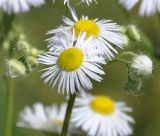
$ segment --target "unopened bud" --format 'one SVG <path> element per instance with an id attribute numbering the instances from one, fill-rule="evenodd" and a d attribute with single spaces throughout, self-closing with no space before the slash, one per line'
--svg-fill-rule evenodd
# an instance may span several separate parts
<path id="1" fill-rule="evenodd" d="M 38 50 L 35 48 L 31 48 L 31 51 L 30 52 L 32 56 L 36 57 L 40 54 L 38 54 Z"/>
<path id="2" fill-rule="evenodd" d="M 126 34 L 131 40 L 136 41 L 140 41 L 140 35 L 139 31 L 136 27 L 135 25 L 129 25 L 127 28 Z"/>
<path id="3" fill-rule="evenodd" d="M 36 58 L 32 56 L 28 56 L 26 59 L 28 64 L 32 67 L 34 67 L 38 65 L 38 62 Z"/>
<path id="4" fill-rule="evenodd" d="M 120 26 L 119 31 L 124 34 L 126 33 L 127 29 L 125 26 Z"/>
<path id="5" fill-rule="evenodd" d="M 11 76 L 13 78 L 21 75 L 25 75 L 26 73 L 26 69 L 23 63 L 15 59 L 10 59 L 12 60 L 8 60 L 7 63 L 7 69 L 8 69 L 6 74 L 9 76 Z"/>
<path id="6" fill-rule="evenodd" d="M 31 46 L 26 42 L 25 41 L 21 41 L 17 43 L 17 46 L 18 50 L 22 51 L 24 54 L 29 54 L 30 50 L 31 50 Z"/>
<path id="7" fill-rule="evenodd" d="M 145 55 L 138 55 L 138 56 L 134 58 L 133 62 L 131 64 L 131 69 L 133 72 L 133 73 L 138 75 L 139 76 L 150 76 L 152 74 L 153 66 L 152 60 L 147 56 Z"/>

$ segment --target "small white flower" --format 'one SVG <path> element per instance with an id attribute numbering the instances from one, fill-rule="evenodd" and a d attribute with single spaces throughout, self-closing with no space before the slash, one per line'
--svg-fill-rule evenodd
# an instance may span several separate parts
<path id="1" fill-rule="evenodd" d="M 90 80 L 91 77 L 92 79 L 100 82 L 102 79 L 100 75 L 103 75 L 104 73 L 100 64 L 105 64 L 105 61 L 103 57 L 97 55 L 98 51 L 92 49 L 92 47 L 95 43 L 92 37 L 87 38 L 86 40 L 86 34 L 84 33 L 79 35 L 76 42 L 74 36 L 73 37 L 71 42 L 71 40 L 69 41 L 64 38 L 60 37 L 59 41 L 56 43 L 58 47 L 59 48 L 54 48 L 49 52 L 42 55 L 40 55 L 39 60 L 38 58 L 39 63 L 47 65 L 48 67 L 44 69 L 45 73 L 42 76 L 42 78 L 45 78 L 44 82 L 52 86 L 53 89 L 57 84 L 58 86 L 59 93 L 60 93 L 64 94 L 65 92 L 73 94 L 79 91 L 86 89 L 92 89 L 92 84 Z"/>
<path id="2" fill-rule="evenodd" d="M 124 4 L 124 6 L 127 10 L 131 10 L 136 4 L 140 2 L 140 7 L 139 14 L 142 16 L 146 15 L 149 16 L 155 14 L 155 13 L 160 11 L 160 0 L 119 0 L 119 1 L 123 6 Z"/>
<path id="3" fill-rule="evenodd" d="M 131 65 L 132 70 L 136 73 L 137 73 L 137 75 L 147 76 L 152 74 L 153 66 L 152 60 L 147 56 L 145 55 L 138 55 L 133 61 Z"/>
<path id="4" fill-rule="evenodd" d="M 29 11 L 30 7 L 31 6 L 38 7 L 44 4 L 46 2 L 43 0 L 0 0 L 0 9 L 1 9 L 9 14 L 14 13 L 25 12 Z"/>
<path id="5" fill-rule="evenodd" d="M 101 95 L 95 96 L 88 94 L 83 94 L 83 96 L 79 97 L 76 98 L 75 105 L 73 109 L 73 111 L 71 121 L 71 122 L 76 125 L 74 126 L 80 128 L 87 133 L 88 136 L 127 136 L 132 134 L 133 132 L 130 123 L 134 123 L 134 119 L 130 116 L 125 113 L 130 111 L 131 113 L 132 109 L 126 106 L 124 102 L 115 102 L 110 98 L 106 96 Z"/>
<path id="6" fill-rule="evenodd" d="M 32 108 L 28 107 L 28 106 L 24 108 L 24 109 L 20 114 L 20 118 L 18 123 L 17 124 L 18 127 L 28 128 L 37 130 L 42 131 L 49 132 L 60 133 L 62 129 L 63 123 L 65 117 L 65 113 L 66 111 L 67 105 L 64 103 L 59 106 L 55 104 L 51 106 L 45 107 L 44 107 L 42 103 L 35 103 Z"/>
<path id="7" fill-rule="evenodd" d="M 78 36 L 80 32 L 85 32 L 87 33 L 86 37 L 88 37 L 93 36 L 97 43 L 96 45 L 95 43 L 95 48 L 101 50 L 102 54 L 106 57 L 110 59 L 115 56 L 114 55 L 113 52 L 116 53 L 118 53 L 114 47 L 112 46 L 114 45 L 120 48 L 124 48 L 123 47 L 126 42 L 126 38 L 120 31 L 120 26 L 110 20 L 102 19 L 104 20 L 99 20 L 98 18 L 94 19 L 90 19 L 86 16 L 82 16 L 79 20 L 74 10 L 70 7 L 68 8 L 70 9 L 73 19 L 74 19 L 73 21 L 66 17 L 63 17 L 63 20 L 65 24 L 64 26 L 60 26 L 59 28 L 49 31 L 48 34 L 65 33 L 72 35 L 73 30 L 75 31 L 75 35 Z M 52 39 L 51 37 L 50 40 Z M 54 36 L 53 37 L 54 39 Z"/>

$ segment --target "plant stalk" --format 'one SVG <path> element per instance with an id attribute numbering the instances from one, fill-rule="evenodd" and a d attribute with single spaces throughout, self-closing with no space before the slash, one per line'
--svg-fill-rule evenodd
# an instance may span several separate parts
<path id="1" fill-rule="evenodd" d="M 71 115 L 74 103 L 76 96 L 76 94 L 74 94 L 70 96 L 68 104 L 66 113 L 65 118 L 63 125 L 62 132 L 61 131 L 61 136 L 67 136 L 69 126 L 70 120 Z"/>
<path id="2" fill-rule="evenodd" d="M 5 125 L 5 136 L 12 136 L 12 132 L 13 118 L 13 107 L 14 99 L 13 94 L 14 96 L 13 87 L 13 82 L 11 78 L 6 76 L 5 78 L 6 86 L 6 115 L 5 122 L 6 120 Z"/>

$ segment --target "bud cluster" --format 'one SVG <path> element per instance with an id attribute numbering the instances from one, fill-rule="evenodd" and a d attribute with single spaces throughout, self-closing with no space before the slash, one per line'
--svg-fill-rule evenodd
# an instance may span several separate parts
<path id="1" fill-rule="evenodd" d="M 137 56 L 133 58 L 132 62 L 128 65 L 128 81 L 125 86 L 124 88 L 126 91 L 130 91 L 136 93 L 138 93 L 140 90 L 142 86 L 143 82 L 144 79 L 150 77 L 152 74 L 153 67 L 153 63 L 151 59 L 146 55 L 137 55 Z"/>
<path id="2" fill-rule="evenodd" d="M 136 26 L 134 25 L 130 25 L 126 26 L 122 26 L 120 30 L 122 33 L 126 35 L 126 38 L 128 42 L 127 41 L 126 47 L 128 47 L 129 43 L 132 42 L 140 42 L 141 40 L 141 36 L 140 32 Z"/>
<path id="3" fill-rule="evenodd" d="M 11 76 L 12 77 L 16 77 L 20 75 L 25 75 L 25 74 L 30 72 L 38 65 L 37 56 L 44 52 L 40 50 L 39 50 L 34 47 L 33 47 L 28 43 L 24 34 L 19 34 L 21 33 L 17 30 L 19 29 L 15 29 L 15 30 L 10 32 L 8 36 L 3 43 L 3 49 L 8 50 L 9 52 L 9 59 L 7 61 L 7 75 Z"/>

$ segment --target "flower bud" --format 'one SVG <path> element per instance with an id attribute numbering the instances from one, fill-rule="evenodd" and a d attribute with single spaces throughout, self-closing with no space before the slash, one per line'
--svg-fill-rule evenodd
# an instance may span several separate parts
<path id="1" fill-rule="evenodd" d="M 26 42 L 25 41 L 22 41 L 18 42 L 17 46 L 18 50 L 22 51 L 24 54 L 29 54 L 30 50 L 31 50 L 31 46 Z"/>
<path id="2" fill-rule="evenodd" d="M 140 35 L 139 31 L 136 27 L 135 25 L 130 25 L 127 27 L 126 34 L 131 40 L 136 41 L 140 41 Z"/>
<path id="3" fill-rule="evenodd" d="M 35 57 L 36 57 L 40 54 L 38 54 L 38 50 L 35 48 L 31 48 L 30 54 Z"/>
<path id="4" fill-rule="evenodd" d="M 152 74 L 153 66 L 152 60 L 147 56 L 145 55 L 139 55 L 134 58 L 132 63 L 131 64 L 131 69 L 135 75 L 136 74 L 139 76 L 148 76 Z"/>
<path id="5" fill-rule="evenodd" d="M 119 31 L 124 34 L 126 33 L 127 29 L 125 26 L 120 26 Z"/>
<path id="6" fill-rule="evenodd" d="M 38 62 L 36 58 L 32 56 L 28 56 L 26 59 L 27 63 L 32 67 L 34 67 L 38 65 Z"/>
<path id="7" fill-rule="evenodd" d="M 7 69 L 8 69 L 6 74 L 9 76 L 11 76 L 13 78 L 21 75 L 25 75 L 26 74 L 26 70 L 25 65 L 21 62 L 15 59 L 10 59 L 12 60 L 8 60 L 7 63 Z"/>

